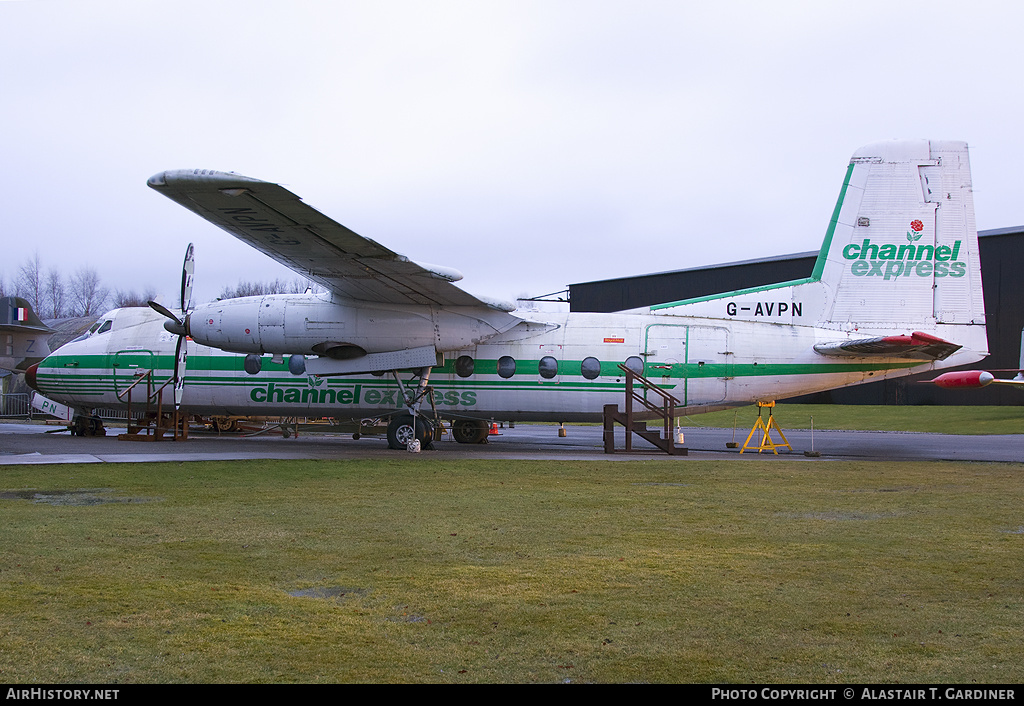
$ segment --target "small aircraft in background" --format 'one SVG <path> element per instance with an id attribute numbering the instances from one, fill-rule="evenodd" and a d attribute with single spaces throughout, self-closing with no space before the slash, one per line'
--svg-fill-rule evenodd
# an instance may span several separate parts
<path id="1" fill-rule="evenodd" d="M 978 388 L 987 386 L 991 384 L 1007 385 L 1024 390 L 1024 329 L 1021 333 L 1021 355 L 1018 369 L 1000 370 L 996 372 L 1017 372 L 1016 376 L 1011 379 L 996 378 L 991 372 L 979 370 L 955 371 L 943 374 L 927 382 L 932 383 L 940 387 L 949 389 L 964 388 Z"/>
<path id="2" fill-rule="evenodd" d="M 414 262 L 326 217 L 277 184 L 228 173 L 203 170 L 165 171 L 149 179 L 149 186 L 321 286 L 324 293 L 249 297 L 192 305 L 194 267 L 191 245 L 186 256 L 178 311 L 151 302 L 152 309 L 118 309 L 107 314 L 87 333 L 27 370 L 30 386 L 86 415 L 100 407 L 124 407 L 125 390 L 147 373 L 174 384 L 174 402 L 192 414 L 389 419 L 388 440 L 393 449 L 426 443 L 437 420 L 449 419 L 457 442 L 484 441 L 490 421 L 601 421 L 604 406 L 624 400 L 623 364 L 677 399 L 677 415 L 710 411 L 976 362 L 988 355 L 981 276 L 967 146 L 964 142 L 912 140 L 875 143 L 856 151 L 847 166 L 839 197 L 812 274 L 808 278 L 653 306 L 645 312 L 552 314 L 517 310 L 513 305 L 469 294 L 452 284 L 462 276 L 449 268 Z M 771 155 L 747 167 L 770 179 Z"/>

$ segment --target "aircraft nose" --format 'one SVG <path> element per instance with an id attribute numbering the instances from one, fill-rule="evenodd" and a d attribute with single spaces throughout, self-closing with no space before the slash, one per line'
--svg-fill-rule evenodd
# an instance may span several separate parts
<path id="1" fill-rule="evenodd" d="M 27 368 L 24 375 L 26 383 L 30 388 L 38 392 L 40 392 L 37 386 L 37 373 L 38 363 L 32 365 Z"/>

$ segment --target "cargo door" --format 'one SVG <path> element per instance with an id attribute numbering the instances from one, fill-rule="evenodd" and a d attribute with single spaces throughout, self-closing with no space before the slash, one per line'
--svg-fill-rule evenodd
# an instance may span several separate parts
<path id="1" fill-rule="evenodd" d="M 731 353 L 728 348 L 729 330 L 723 327 L 701 326 L 689 326 L 687 333 L 685 404 L 690 405 L 710 404 L 726 399 L 727 381 L 732 375 Z"/>
<path id="2" fill-rule="evenodd" d="M 155 356 L 151 350 L 124 350 L 115 353 L 112 365 L 112 370 L 115 390 L 118 396 L 140 377 L 152 370 L 155 363 Z M 132 402 L 137 403 L 145 403 L 148 393 L 164 382 L 155 373 L 150 384 L 144 382 L 139 384 L 132 392 Z M 168 398 L 173 404 L 172 388 L 168 386 Z M 128 401 L 126 396 L 123 401 Z"/>

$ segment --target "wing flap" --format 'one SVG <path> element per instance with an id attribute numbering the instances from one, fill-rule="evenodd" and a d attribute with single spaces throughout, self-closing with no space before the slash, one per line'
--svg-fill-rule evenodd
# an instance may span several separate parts
<path id="1" fill-rule="evenodd" d="M 452 306 L 493 306 L 452 285 L 461 275 L 454 270 L 420 265 L 366 237 L 361 236 L 302 202 L 300 198 L 280 185 L 238 175 L 207 170 L 176 170 L 157 174 L 148 181 L 149 186 L 301 275 L 347 298 L 365 301 Z"/>
<path id="2" fill-rule="evenodd" d="M 907 358 L 917 360 L 943 360 L 961 348 L 961 346 L 922 332 L 915 332 L 910 335 L 896 335 L 816 344 L 813 349 L 819 354 L 832 357 L 886 357 Z"/>

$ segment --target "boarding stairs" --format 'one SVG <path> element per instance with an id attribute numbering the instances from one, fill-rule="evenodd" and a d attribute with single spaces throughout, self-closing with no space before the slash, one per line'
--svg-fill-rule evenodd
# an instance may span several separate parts
<path id="1" fill-rule="evenodd" d="M 171 432 L 173 441 L 187 440 L 188 435 L 188 416 L 173 408 L 173 402 L 169 406 L 174 410 L 168 413 L 164 409 L 163 394 L 168 385 L 172 385 L 173 390 L 174 376 L 161 383 L 154 379 L 154 370 L 136 373 L 134 382 L 117 394 L 118 399 L 127 403 L 127 433 L 118 435 L 118 440 L 147 441 L 161 441 L 167 432 Z M 145 405 L 142 415 L 133 415 L 132 408 L 136 387 L 140 396 L 145 391 Z M 136 404 L 142 404 L 140 399 Z"/>
<path id="2" fill-rule="evenodd" d="M 686 447 L 677 446 L 674 434 L 675 409 L 679 401 L 654 383 L 621 363 L 618 367 L 623 373 L 626 379 L 624 412 L 620 413 L 616 404 L 605 405 L 603 409 L 604 439 L 604 451 L 608 454 L 616 453 L 614 432 L 616 422 L 626 427 L 625 452 L 633 452 L 632 437 L 636 434 L 669 455 L 688 455 Z M 648 429 L 647 419 L 660 419 L 663 423 L 662 428 Z M 638 403 L 640 408 L 634 411 L 634 403 Z"/>

